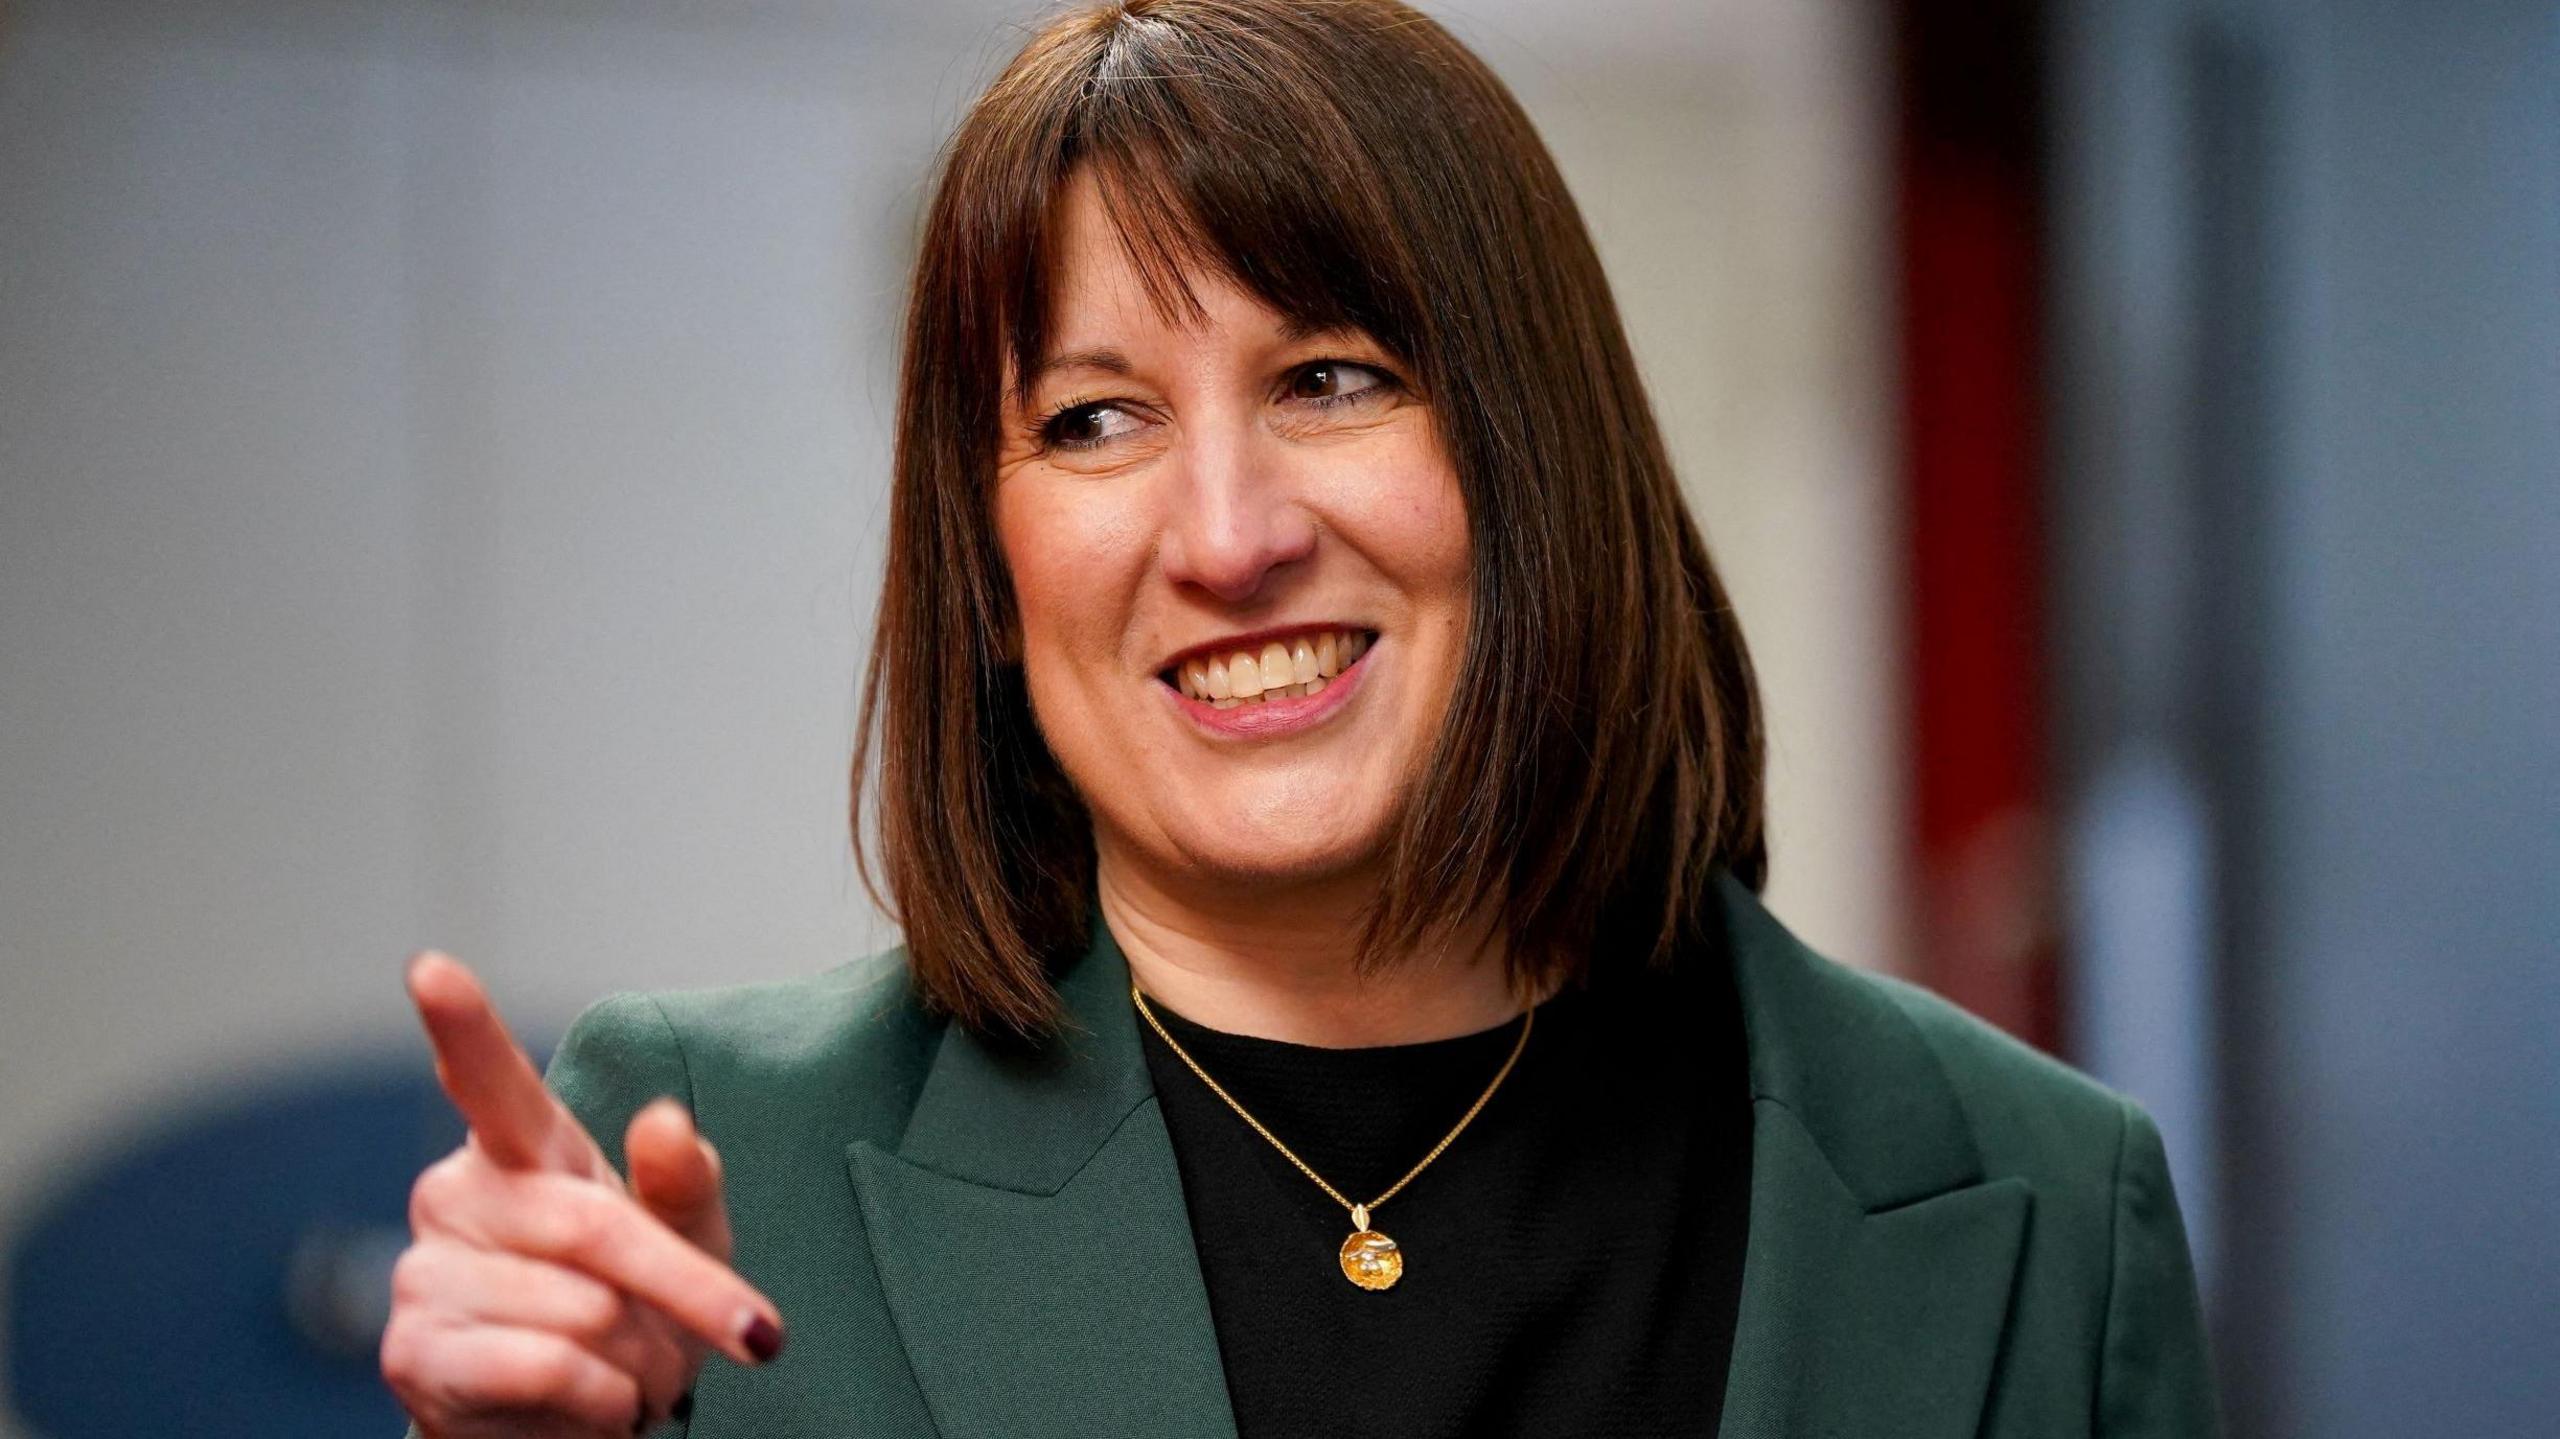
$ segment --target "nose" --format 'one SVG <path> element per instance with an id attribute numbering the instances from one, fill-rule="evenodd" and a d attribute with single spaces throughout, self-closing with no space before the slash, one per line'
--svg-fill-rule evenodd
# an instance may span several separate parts
<path id="1" fill-rule="evenodd" d="M 1174 472 L 1160 555 L 1165 576 L 1179 586 L 1198 587 L 1229 604 L 1249 602 L 1263 592 L 1278 571 L 1314 553 L 1316 523 L 1294 492 L 1285 464 L 1265 452 L 1257 436 L 1248 429 L 1188 436 Z"/>

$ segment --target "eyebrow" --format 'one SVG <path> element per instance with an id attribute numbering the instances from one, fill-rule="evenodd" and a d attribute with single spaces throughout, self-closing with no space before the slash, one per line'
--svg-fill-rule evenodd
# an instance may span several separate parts
<path id="1" fill-rule="evenodd" d="M 1093 348 L 1056 354 L 1044 359 L 1034 372 L 1034 381 L 1063 370 L 1091 369 L 1125 377 L 1133 372 L 1134 366 L 1122 352 L 1108 348 Z"/>
<path id="2" fill-rule="evenodd" d="M 1054 373 L 1069 370 L 1093 370 L 1124 377 L 1133 373 L 1136 368 L 1123 352 L 1107 347 L 1097 347 L 1053 354 L 1042 361 L 1032 373 L 1032 384 Z M 1280 326 L 1281 343 L 1295 344 L 1329 333 L 1360 334 L 1356 327 L 1315 325 L 1287 316 Z"/>

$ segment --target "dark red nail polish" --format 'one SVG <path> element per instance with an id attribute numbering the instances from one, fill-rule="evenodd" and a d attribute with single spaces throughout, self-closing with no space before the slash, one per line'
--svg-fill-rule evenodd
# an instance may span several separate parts
<path id="1" fill-rule="evenodd" d="M 747 1325 L 741 1336 L 743 1345 L 759 1364 L 771 1361 L 783 1349 L 783 1332 L 770 1320 L 758 1315 Z"/>

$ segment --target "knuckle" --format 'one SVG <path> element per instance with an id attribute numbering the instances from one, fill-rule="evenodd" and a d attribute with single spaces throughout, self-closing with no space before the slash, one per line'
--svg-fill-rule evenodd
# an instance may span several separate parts
<path id="1" fill-rule="evenodd" d="M 410 1198 L 410 1220 L 413 1231 L 422 1232 L 437 1227 L 455 1212 L 472 1186 L 472 1162 L 467 1150 L 457 1150 L 427 1167 L 412 1186 Z"/>
<path id="2" fill-rule="evenodd" d="M 395 1308 L 425 1304 L 433 1299 L 435 1291 L 435 1279 L 440 1270 L 439 1259 L 430 1246 L 414 1243 L 402 1251 L 393 1265 L 390 1276 L 391 1297 Z"/>
<path id="3" fill-rule="evenodd" d="M 407 1394 L 418 1388 L 425 1372 L 425 1348 L 420 1327 L 405 1316 L 395 1313 L 385 1328 L 378 1355 L 381 1370 L 387 1383 L 397 1392 Z"/>
<path id="4" fill-rule="evenodd" d="M 525 1400 L 540 1400 L 552 1397 L 565 1388 L 568 1377 L 568 1359 L 561 1346 L 528 1344 L 511 1367 L 511 1390 L 515 1397 Z"/>
<path id="5" fill-rule="evenodd" d="M 575 1396 L 582 1373 L 577 1351 L 565 1343 L 537 1345 L 525 1358 L 520 1375 L 520 1395 L 525 1401 L 560 1406 Z"/>
<path id="6" fill-rule="evenodd" d="M 570 1283 L 564 1292 L 560 1307 L 561 1323 L 566 1332 L 584 1339 L 593 1339 L 612 1334 L 623 1326 L 627 1315 L 627 1304 L 615 1290 L 582 1275 L 568 1275 Z"/>
<path id="7" fill-rule="evenodd" d="M 571 1262 L 587 1262 L 603 1255 L 612 1244 L 615 1226 L 611 1200 L 590 1186 L 548 1186 L 527 1216 L 526 1235 L 528 1246 L 538 1253 Z"/>

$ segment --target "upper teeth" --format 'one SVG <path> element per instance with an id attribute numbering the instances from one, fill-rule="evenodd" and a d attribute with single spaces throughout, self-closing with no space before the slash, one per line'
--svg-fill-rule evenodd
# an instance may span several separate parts
<path id="1" fill-rule="evenodd" d="M 1330 679 L 1355 662 L 1364 652 L 1369 639 L 1364 631 L 1346 630 L 1271 642 L 1256 650 L 1240 650 L 1221 657 L 1184 662 L 1174 678 L 1184 696 L 1205 701 L 1222 710 L 1240 703 L 1311 695 L 1322 690 Z"/>

